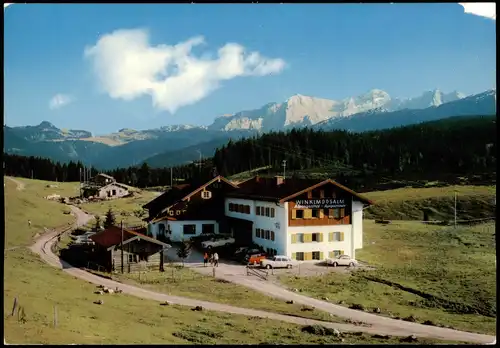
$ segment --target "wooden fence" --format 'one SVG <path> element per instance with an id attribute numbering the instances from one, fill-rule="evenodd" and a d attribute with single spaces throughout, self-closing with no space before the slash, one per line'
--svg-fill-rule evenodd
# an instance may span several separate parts
<path id="1" fill-rule="evenodd" d="M 259 269 L 260 268 L 249 267 L 247 264 L 246 268 L 247 276 L 254 275 L 252 276 L 256 276 L 264 280 L 267 280 L 269 274 L 267 270 Z"/>

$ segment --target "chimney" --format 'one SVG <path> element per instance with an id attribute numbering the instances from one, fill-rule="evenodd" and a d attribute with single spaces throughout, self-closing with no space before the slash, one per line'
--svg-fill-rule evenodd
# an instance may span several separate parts
<path id="1" fill-rule="evenodd" d="M 279 186 L 283 184 L 284 182 L 284 177 L 282 176 L 275 176 L 276 181 L 276 185 Z"/>

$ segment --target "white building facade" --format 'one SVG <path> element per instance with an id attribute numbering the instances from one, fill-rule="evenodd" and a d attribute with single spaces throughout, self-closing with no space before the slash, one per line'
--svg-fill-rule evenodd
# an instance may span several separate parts
<path id="1" fill-rule="evenodd" d="M 356 250 L 363 247 L 363 226 L 362 222 L 363 203 L 352 199 L 349 224 L 343 224 L 312 226 L 289 226 L 289 202 L 279 203 L 274 202 L 236 198 L 226 198 L 225 206 L 226 216 L 251 221 L 253 225 L 252 232 L 252 241 L 271 254 L 285 255 L 297 260 L 310 261 L 324 260 L 342 254 L 346 254 L 355 258 Z M 234 206 L 241 206 L 245 207 L 249 205 L 249 209 L 240 209 L 241 212 L 235 211 Z"/>

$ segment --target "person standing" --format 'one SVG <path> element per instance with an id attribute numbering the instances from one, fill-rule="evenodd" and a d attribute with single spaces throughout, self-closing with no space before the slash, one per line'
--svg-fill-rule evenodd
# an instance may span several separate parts
<path id="1" fill-rule="evenodd" d="M 206 267 L 208 262 L 208 254 L 209 253 L 205 252 L 203 257 L 204 259 L 204 267 Z"/>
<path id="2" fill-rule="evenodd" d="M 215 252 L 213 256 L 214 262 L 214 266 L 217 267 L 218 267 L 219 260 L 219 256 L 217 252 Z"/>

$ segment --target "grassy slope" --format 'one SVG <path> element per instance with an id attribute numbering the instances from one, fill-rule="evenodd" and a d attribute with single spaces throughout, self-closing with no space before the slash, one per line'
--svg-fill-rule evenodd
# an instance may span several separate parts
<path id="1" fill-rule="evenodd" d="M 452 301 L 474 306 L 496 308 L 496 297 L 495 226 L 493 222 L 472 226 L 461 226 L 455 230 L 451 227 L 431 226 L 413 221 L 396 221 L 384 226 L 365 219 L 364 224 L 364 248 L 357 252 L 357 258 L 375 266 L 377 269 L 366 274 L 401 284 Z M 380 307 L 382 311 L 403 318 L 412 314 L 422 322 L 427 320 L 465 330 L 488 333 L 495 333 L 495 319 L 480 315 L 451 313 L 439 308 L 432 308 L 435 303 L 423 301 L 419 296 L 378 283 L 364 280 L 360 271 L 357 276 L 335 273 L 325 277 L 300 278 L 292 277 L 284 277 L 280 279 L 290 287 L 299 288 L 316 297 L 326 296 L 333 301 L 344 301 L 348 304 L 358 303 L 370 308 Z M 408 217 L 410 211 L 415 211 L 415 205 L 425 200 L 436 199 L 454 193 L 450 188 L 427 188 L 423 189 L 402 189 L 365 194 L 390 211 L 403 212 Z M 495 187 L 456 187 L 459 197 L 467 198 L 481 196 L 493 197 Z"/>
<path id="2" fill-rule="evenodd" d="M 33 343 L 56 344 L 81 343 L 85 344 L 152 343 L 166 344 L 207 343 L 262 343 L 266 342 L 303 344 L 312 343 L 334 343 L 338 340 L 332 336 L 319 336 L 301 333 L 300 326 L 262 319 L 255 325 L 255 319 L 247 317 L 205 311 L 196 313 L 184 307 L 172 306 L 164 307 L 155 302 L 124 295 L 103 296 L 104 304 L 100 306 L 91 303 L 99 297 L 93 294 L 94 286 L 77 279 L 47 265 L 25 248 L 5 252 L 4 263 L 4 336 L 7 343 Z M 5 194 L 6 202 L 6 226 L 5 230 L 7 243 L 14 241 L 23 244 L 29 244 L 35 231 L 28 228 L 24 221 L 29 215 L 35 227 L 52 226 L 65 222 L 70 217 L 61 213 L 64 207 L 44 200 L 39 192 L 43 185 L 26 179 L 27 185 L 25 191 L 17 191 L 14 183 L 6 181 Z M 345 343 L 367 342 L 372 343 L 396 343 L 397 339 L 383 340 L 364 335 L 345 335 Z M 24 309 L 26 322 L 18 322 L 16 316 L 10 317 L 14 296 Z M 52 327 L 54 306 L 57 308 L 58 324 L 57 328 Z M 422 339 L 419 343 L 434 341 Z"/>
<path id="3" fill-rule="evenodd" d="M 164 293 L 207 301 L 227 304 L 242 307 L 262 310 L 302 317 L 320 320 L 338 322 L 344 322 L 343 318 L 333 317 L 325 312 L 317 310 L 312 312 L 306 311 L 302 311 L 302 306 L 297 304 L 286 304 L 284 301 L 273 298 L 254 291 L 243 286 L 223 281 L 208 276 L 202 275 L 195 271 L 188 268 L 167 267 L 165 273 L 153 272 L 149 272 L 144 274 L 132 273 L 123 275 L 119 274 L 113 275 L 113 279 L 147 288 Z"/>
<path id="4" fill-rule="evenodd" d="M 419 188 L 405 188 L 385 191 L 371 192 L 362 195 L 374 200 L 375 204 L 364 211 L 366 219 L 381 218 L 399 220 L 423 220 L 423 215 L 422 208 L 429 208 L 434 209 L 437 213 L 431 219 L 445 219 L 452 220 L 454 217 L 454 191 L 457 190 L 457 218 L 466 220 L 471 219 L 483 218 L 495 216 L 495 207 L 493 200 L 496 193 L 496 186 L 449 186 L 445 187 Z"/>
<path id="5" fill-rule="evenodd" d="M 115 214 L 116 221 L 119 223 L 122 219 L 124 223 L 134 225 L 140 225 L 144 223 L 141 219 L 133 215 L 133 212 L 137 210 L 142 210 L 142 206 L 153 199 L 158 196 L 154 192 L 142 191 L 141 192 L 132 197 L 123 198 L 105 201 L 96 202 L 80 204 L 79 207 L 90 214 L 99 215 L 102 217 L 101 221 L 104 221 L 104 217 L 109 208 L 111 208 Z"/>

